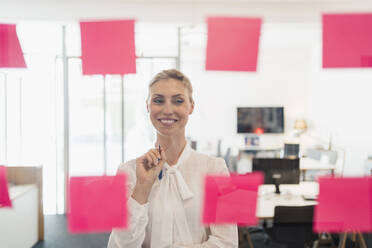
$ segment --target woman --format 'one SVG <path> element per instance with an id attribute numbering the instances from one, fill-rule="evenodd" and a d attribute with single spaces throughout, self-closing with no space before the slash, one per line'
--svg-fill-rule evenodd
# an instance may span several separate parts
<path id="1" fill-rule="evenodd" d="M 129 198 L 128 202 L 129 216 L 129 226 L 127 230 L 114 229 L 111 234 L 108 246 L 110 248 L 123 248 L 142 247 L 149 248 L 178 247 L 219 247 L 223 248 L 238 247 L 237 225 L 227 225 L 206 227 L 202 225 L 201 220 L 203 197 L 203 180 L 205 175 L 218 173 L 229 174 L 223 159 L 204 155 L 192 150 L 186 142 L 185 129 L 189 116 L 193 112 L 194 106 L 191 83 L 187 77 L 177 70 L 164 70 L 154 77 L 149 86 L 149 95 L 147 101 L 147 108 L 151 121 L 157 132 L 157 137 L 155 148 L 151 149 L 145 154 L 120 166 L 119 171 L 127 173 L 129 182 Z"/>

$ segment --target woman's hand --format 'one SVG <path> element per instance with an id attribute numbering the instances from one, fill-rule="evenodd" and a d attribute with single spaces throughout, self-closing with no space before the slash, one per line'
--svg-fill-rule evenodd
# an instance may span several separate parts
<path id="1" fill-rule="evenodd" d="M 132 196 L 136 200 L 141 204 L 146 203 L 152 187 L 155 181 L 163 167 L 166 160 L 165 153 L 160 146 L 160 153 L 158 149 L 151 149 L 146 153 L 140 157 L 136 158 L 136 176 L 137 180 Z"/>

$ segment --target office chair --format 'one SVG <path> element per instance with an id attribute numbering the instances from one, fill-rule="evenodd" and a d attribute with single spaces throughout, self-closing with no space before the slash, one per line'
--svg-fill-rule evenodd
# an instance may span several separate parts
<path id="1" fill-rule="evenodd" d="M 237 165 L 238 157 L 236 156 L 231 155 L 231 147 L 228 147 L 226 152 L 223 158 L 225 158 L 224 159 L 226 163 L 227 169 L 228 167 L 229 172 L 236 172 L 237 170 Z"/>
<path id="2" fill-rule="evenodd" d="M 312 247 L 313 242 L 318 239 L 318 235 L 313 232 L 313 227 L 314 205 L 310 206 L 279 206 L 275 207 L 274 214 L 273 227 L 267 229 L 267 233 L 268 233 L 272 241 L 277 243 L 286 244 L 288 248 Z"/>
<path id="3" fill-rule="evenodd" d="M 299 156 L 299 144 L 284 144 L 284 158 L 298 158 Z"/>

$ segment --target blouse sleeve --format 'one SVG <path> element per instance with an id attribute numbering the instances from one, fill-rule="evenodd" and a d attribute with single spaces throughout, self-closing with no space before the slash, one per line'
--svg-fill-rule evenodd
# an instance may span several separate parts
<path id="1" fill-rule="evenodd" d="M 108 244 L 108 248 L 136 248 L 141 247 L 144 240 L 145 236 L 146 227 L 148 222 L 148 203 L 140 205 L 136 200 L 131 197 L 136 182 L 135 161 L 130 161 L 129 163 L 123 164 L 119 167 L 118 173 L 126 173 L 128 177 L 128 186 L 127 195 L 128 199 L 127 203 L 128 207 L 128 221 L 129 221 L 127 229 L 120 229 L 114 228 L 110 236 Z"/>
<path id="2" fill-rule="evenodd" d="M 229 224 L 230 225 L 210 225 L 210 234 L 207 241 L 206 241 L 201 244 L 197 244 L 190 246 L 174 246 L 180 248 L 232 248 L 238 248 L 238 233 L 237 226 Z M 214 162 L 210 172 L 217 174 L 222 174 L 229 175 L 227 167 L 224 160 L 221 158 L 217 158 Z"/>

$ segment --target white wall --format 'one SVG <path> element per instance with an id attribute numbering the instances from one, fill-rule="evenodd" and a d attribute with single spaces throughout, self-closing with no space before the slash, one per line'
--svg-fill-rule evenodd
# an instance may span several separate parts
<path id="1" fill-rule="evenodd" d="M 203 146 L 210 141 L 215 144 L 218 139 L 222 139 L 224 148 L 231 146 L 236 149 L 244 145 L 244 135 L 236 134 L 236 107 L 241 106 L 285 106 L 285 134 L 265 135 L 261 136 L 261 145 L 266 146 L 282 147 L 284 141 L 290 141 L 292 137 L 294 120 L 300 118 L 306 118 L 307 98 L 306 90 L 310 77 L 312 50 L 311 36 L 315 25 L 283 24 L 264 24 L 261 37 L 258 70 L 257 72 L 216 72 L 204 70 L 205 50 L 205 42 L 199 40 L 204 35 L 194 35 L 191 39 L 185 30 L 182 54 L 182 69 L 190 76 L 194 86 L 196 105 L 196 109 L 191 119 L 189 127 L 189 135 L 193 138 L 201 141 Z M 205 33 L 205 27 L 193 32 Z M 200 58 L 196 59 L 195 53 L 201 54 Z"/>
<path id="2" fill-rule="evenodd" d="M 347 69 L 319 70 L 314 69 L 307 92 L 308 100 L 308 112 L 307 117 L 312 127 L 313 132 L 325 139 L 331 134 L 334 145 L 345 149 L 346 154 L 345 173 L 354 175 L 363 173 L 366 160 L 368 155 L 372 155 L 372 117 L 371 112 L 372 100 L 371 96 L 372 88 L 372 73 L 371 69 Z"/>
<path id="3" fill-rule="evenodd" d="M 258 73 L 215 72 L 205 72 L 203 68 L 205 56 L 199 60 L 192 60 L 193 54 L 189 55 L 187 48 L 193 46 L 191 38 L 186 44 L 183 54 L 183 70 L 190 75 L 194 82 L 197 107 L 190 123 L 189 132 L 190 136 L 201 141 L 203 147 L 209 141 L 215 144 L 218 139 L 222 139 L 226 146 L 243 147 L 243 136 L 236 134 L 236 106 L 285 106 L 285 135 L 261 135 L 261 142 L 263 146 L 282 146 L 282 141 L 293 141 L 293 125 L 296 118 L 304 118 L 308 121 L 309 129 L 305 137 L 300 140 L 301 144 L 306 147 L 326 144 L 331 134 L 333 139 L 333 146 L 346 150 L 345 174 L 362 174 L 367 155 L 372 153 L 372 117 L 369 113 L 369 106 L 372 106 L 372 71 L 368 69 L 352 69 L 322 70 L 321 65 L 321 24 L 283 24 L 264 24 L 261 39 L 259 59 Z M 203 54 L 205 42 L 200 42 L 198 53 Z"/>

